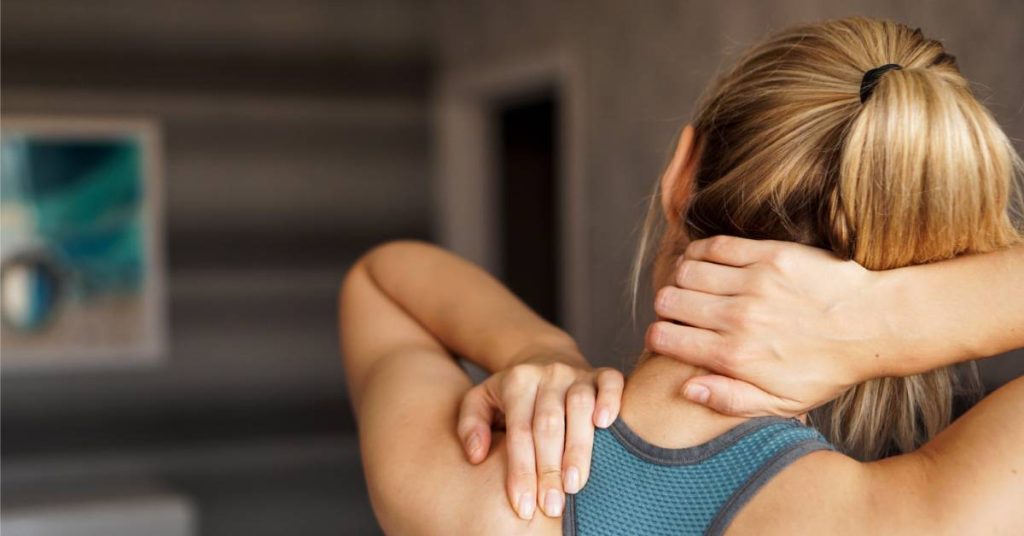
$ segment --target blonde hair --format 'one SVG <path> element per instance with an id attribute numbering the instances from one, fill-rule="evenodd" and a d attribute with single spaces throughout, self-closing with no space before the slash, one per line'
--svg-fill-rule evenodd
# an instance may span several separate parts
<path id="1" fill-rule="evenodd" d="M 701 155 L 688 201 L 680 217 L 683 228 L 663 239 L 659 259 L 679 255 L 689 240 L 720 234 L 797 242 L 824 248 L 873 270 L 890 269 L 1003 248 L 1022 240 L 1009 215 L 1010 187 L 1021 168 L 1020 159 L 992 116 L 975 98 L 953 59 L 939 43 L 904 25 L 861 17 L 792 27 L 755 46 L 709 88 L 695 119 L 695 144 Z M 909 377 L 872 380 L 856 386 L 812 414 L 812 421 L 839 449 L 861 459 L 875 459 L 894 452 L 912 450 L 949 424 L 958 375 L 949 367 Z M 664 219 L 653 199 L 636 263 L 634 286 L 657 233 L 654 224 Z M 903 67 L 883 73 L 866 102 L 860 102 L 860 86 L 865 72 L 890 63 Z"/>

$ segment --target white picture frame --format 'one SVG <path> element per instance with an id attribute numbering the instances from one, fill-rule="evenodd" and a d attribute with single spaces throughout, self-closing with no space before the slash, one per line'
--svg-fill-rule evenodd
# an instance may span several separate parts
<path id="1" fill-rule="evenodd" d="M 155 121 L 143 118 L 106 118 L 4 115 L 0 124 L 0 146 L 3 152 L 4 192 L 0 193 L 0 298 L 3 315 L 0 340 L 0 365 L 4 373 L 87 367 L 152 365 L 166 359 L 168 338 L 165 264 L 163 168 L 160 129 Z M 106 174 L 119 176 L 119 192 L 134 192 L 129 201 L 110 201 L 112 197 L 81 187 L 88 178 L 68 179 L 68 191 L 42 203 L 37 192 L 27 196 L 15 190 L 38 180 L 39 169 L 48 168 L 46 183 L 52 185 L 62 171 L 53 171 L 54 163 L 89 155 L 115 154 L 122 166 Z M 133 286 L 106 291 L 82 273 L 80 255 L 65 254 L 73 249 L 63 237 L 81 232 L 80 240 L 88 247 L 89 233 L 105 225 L 121 235 L 119 259 L 129 258 L 118 266 L 116 259 L 107 263 L 116 267 L 127 265 Z M 37 326 L 13 318 L 30 318 L 25 312 L 28 278 L 45 279 L 32 260 L 36 254 L 59 266 L 50 271 L 59 274 L 51 314 Z M 79 193 L 93 191 L 92 208 L 103 217 L 71 224 L 60 214 L 81 214 Z M 104 170 L 84 174 L 104 181 Z M 61 199 L 74 206 L 61 212 Z M 44 161 L 42 166 L 25 162 L 33 158 Z M 102 263 L 105 249 L 93 255 Z M 138 185 L 125 186 L 132 175 Z M 89 169 L 84 165 L 56 168 Z M 92 273 L 103 274 L 103 264 Z M 87 203 L 83 213 L 88 215 L 90 207 Z M 38 154 L 55 156 L 41 159 Z"/>

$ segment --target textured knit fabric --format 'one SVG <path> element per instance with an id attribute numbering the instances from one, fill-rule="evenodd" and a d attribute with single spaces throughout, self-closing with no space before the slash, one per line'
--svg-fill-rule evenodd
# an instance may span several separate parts
<path id="1" fill-rule="evenodd" d="M 707 443 L 690 448 L 672 449 L 660 448 L 645 442 L 620 419 L 607 429 L 596 431 L 590 477 L 584 489 L 569 499 L 563 521 L 563 534 L 584 536 L 599 535 L 691 535 L 723 533 L 739 509 L 773 476 L 802 455 L 831 447 L 818 432 L 794 419 L 767 417 L 747 421 Z"/>

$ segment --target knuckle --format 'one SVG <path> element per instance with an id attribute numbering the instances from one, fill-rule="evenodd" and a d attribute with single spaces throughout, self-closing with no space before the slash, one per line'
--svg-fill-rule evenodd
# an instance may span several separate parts
<path id="1" fill-rule="evenodd" d="M 600 369 L 597 375 L 597 382 L 602 390 L 623 388 L 624 383 L 624 378 L 621 372 L 615 369 L 607 367 Z"/>
<path id="2" fill-rule="evenodd" d="M 708 253 L 713 256 L 719 256 L 725 254 L 729 246 L 729 238 L 723 235 L 719 235 L 709 239 L 706 245 Z"/>
<path id="3" fill-rule="evenodd" d="M 734 394 L 731 393 L 724 397 L 721 404 L 723 408 L 726 412 L 731 414 L 735 413 L 738 409 L 738 404 L 736 398 Z"/>
<path id="4" fill-rule="evenodd" d="M 574 369 L 570 365 L 563 363 L 557 362 L 546 365 L 545 370 L 545 375 L 548 379 L 555 380 L 563 380 L 574 376 Z"/>
<path id="5" fill-rule="evenodd" d="M 459 407 L 459 411 L 460 417 L 464 417 L 472 413 L 475 408 L 483 401 L 481 393 L 474 387 L 465 393 Z"/>
<path id="6" fill-rule="evenodd" d="M 660 288 L 656 293 L 655 298 L 655 309 L 657 313 L 661 314 L 668 313 L 675 302 L 675 288 L 668 286 Z"/>
<path id="7" fill-rule="evenodd" d="M 648 329 L 646 339 L 647 337 L 647 342 L 651 349 L 658 350 L 664 350 L 669 346 L 670 342 L 669 323 L 664 321 L 660 321 L 652 324 Z"/>
<path id="8" fill-rule="evenodd" d="M 768 293 L 771 289 L 771 284 L 768 278 L 759 273 L 759 276 L 751 278 L 746 284 L 746 290 L 752 294 L 762 296 Z"/>
<path id="9" fill-rule="evenodd" d="M 704 239 L 693 240 L 688 243 L 684 251 L 683 257 L 689 259 L 696 258 L 700 258 L 701 253 L 707 254 L 707 250 L 709 243 L 709 238 L 702 238 Z"/>
<path id="10" fill-rule="evenodd" d="M 524 442 L 532 442 L 533 427 L 531 423 L 518 420 L 506 423 L 506 431 L 509 438 L 509 441 L 517 443 Z"/>
<path id="11" fill-rule="evenodd" d="M 537 434 L 554 434 L 559 432 L 564 428 L 565 418 L 564 413 L 557 411 L 550 410 L 539 413 L 534 419 L 534 429 Z"/>
<path id="12" fill-rule="evenodd" d="M 717 359 L 720 366 L 724 371 L 729 372 L 737 370 L 740 366 L 742 359 L 743 349 L 741 344 L 733 341 L 722 343 Z"/>
<path id="13" fill-rule="evenodd" d="M 696 261 L 688 259 L 684 259 L 678 263 L 675 280 L 680 287 L 685 288 L 692 278 L 693 272 L 696 265 Z"/>
<path id="14" fill-rule="evenodd" d="M 571 410 L 587 410 L 592 408 L 595 402 L 595 398 L 592 392 L 583 388 L 574 388 L 569 391 L 567 395 L 566 402 L 567 407 Z"/>
<path id="15" fill-rule="evenodd" d="M 733 324 L 737 326 L 743 326 L 749 324 L 754 314 L 754 307 L 752 303 L 746 300 L 737 300 L 730 304 L 726 312 L 727 319 Z"/>
<path id="16" fill-rule="evenodd" d="M 649 325 L 648 326 L 645 332 L 644 337 L 645 346 L 651 350 L 656 350 L 657 348 L 659 334 L 657 332 L 658 328 L 656 322 Z"/>
<path id="17" fill-rule="evenodd" d="M 792 261 L 790 253 L 786 249 L 778 248 L 772 251 L 768 256 L 768 265 L 779 271 L 786 271 L 789 267 Z"/>
<path id="18" fill-rule="evenodd" d="M 589 457 L 591 453 L 591 445 L 581 442 L 577 442 L 566 445 L 565 454 L 566 465 L 572 465 L 571 461 L 586 461 Z"/>
<path id="19" fill-rule="evenodd" d="M 557 466 L 546 465 L 539 468 L 538 475 L 543 479 L 553 479 L 558 478 L 560 481 L 561 471 L 561 467 Z"/>
<path id="20" fill-rule="evenodd" d="M 466 393 L 465 398 L 469 399 L 472 398 L 485 398 L 487 393 L 487 383 L 486 381 L 473 386 Z"/>
<path id="21" fill-rule="evenodd" d="M 730 392 L 726 399 L 727 411 L 731 414 L 739 416 L 745 416 L 750 413 L 744 399 L 740 394 L 730 391 Z"/>
<path id="22" fill-rule="evenodd" d="M 722 372 L 731 372 L 737 369 L 737 360 L 732 354 L 728 353 L 721 353 L 717 358 L 718 368 Z"/>
<path id="23" fill-rule="evenodd" d="M 755 301 L 749 301 L 744 305 L 744 309 L 742 313 L 742 319 L 738 327 L 741 329 L 747 329 L 759 326 L 764 324 L 764 310 L 760 304 Z"/>
<path id="24" fill-rule="evenodd" d="M 524 465 L 524 466 L 516 468 L 512 470 L 511 475 L 513 479 L 522 482 L 530 482 L 536 475 L 529 467 Z"/>
<path id="25" fill-rule="evenodd" d="M 516 390 L 524 388 L 535 381 L 534 374 L 531 367 L 522 366 L 518 366 L 508 371 L 503 380 L 503 387 L 507 390 Z"/>

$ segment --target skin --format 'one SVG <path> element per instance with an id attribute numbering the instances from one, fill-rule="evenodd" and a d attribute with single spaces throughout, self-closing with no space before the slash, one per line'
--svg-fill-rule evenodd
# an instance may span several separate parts
<path id="1" fill-rule="evenodd" d="M 486 458 L 492 437 L 492 426 L 503 424 L 506 431 L 523 430 L 532 437 L 532 441 L 509 442 L 508 449 L 510 503 L 521 517 L 531 518 L 534 504 L 523 495 L 536 497 L 543 512 L 548 516 L 559 517 L 564 506 L 564 493 L 577 493 L 585 484 L 589 476 L 594 427 L 606 428 L 617 418 L 624 379 L 619 371 L 607 368 L 595 370 L 578 363 L 578 359 L 554 359 L 550 353 L 539 353 L 539 356 L 495 373 L 468 391 L 461 405 L 457 429 L 470 463 L 480 463 Z"/>
<path id="2" fill-rule="evenodd" d="M 493 373 L 487 380 L 460 393 L 459 426 L 452 425 L 470 463 L 481 463 L 495 440 L 491 425 L 502 422 L 511 456 L 503 476 L 510 504 L 523 519 L 533 518 L 538 506 L 547 515 L 559 517 L 564 506 L 563 478 L 570 493 L 582 487 L 589 474 L 594 425 L 607 426 L 617 417 L 623 384 L 622 374 L 612 369 L 591 370 L 570 336 L 540 318 L 484 271 L 434 246 L 406 241 L 381 246 L 360 260 L 347 278 L 341 304 L 342 344 L 350 387 L 358 416 L 372 366 L 365 356 L 401 350 L 404 338 L 418 348 L 429 341 L 431 350 L 460 355 Z M 403 325 L 409 333 L 392 329 Z M 463 377 L 458 363 L 449 358 Z M 460 288 L 467 292 L 451 292 Z"/>
<path id="3" fill-rule="evenodd" d="M 1024 261 L 1024 246 L 925 265 L 875 272 L 816 248 L 792 243 L 723 236 L 691 242 L 676 264 L 673 285 L 662 288 L 654 307 L 660 318 L 647 332 L 647 349 L 711 371 L 686 382 L 682 392 L 687 399 L 728 415 L 749 417 L 767 415 L 796 416 L 827 402 L 851 386 L 871 378 L 916 374 L 935 368 L 1001 353 L 1024 345 L 1024 308 L 1014 305 L 1024 302 L 1024 280 L 1016 274 Z M 712 307 L 698 307 L 684 290 L 719 298 Z M 938 296 L 956 307 L 934 305 Z M 478 452 L 475 461 L 482 460 L 488 452 Z M 507 456 L 514 458 L 518 453 L 510 449 Z"/>
<path id="4" fill-rule="evenodd" d="M 1015 380 L 989 396 L 929 443 L 915 452 L 864 464 L 836 452 L 815 452 L 798 460 L 774 477 L 740 512 L 727 530 L 727 534 L 822 534 L 839 535 L 886 534 L 1014 534 L 1024 522 L 1024 515 L 1016 506 L 1024 496 L 1024 456 L 1018 447 L 1024 436 L 1024 427 L 1019 418 L 1019 409 L 1024 402 L 1024 379 Z M 746 419 L 725 416 L 679 396 L 680 388 L 688 378 L 704 372 L 664 356 L 654 356 L 628 378 L 621 417 L 644 439 L 661 447 L 675 448 L 695 446 L 717 436 Z"/>
<path id="5" fill-rule="evenodd" d="M 850 386 L 874 377 L 910 375 L 968 360 L 979 359 L 1024 346 L 1024 281 L 1019 272 L 1024 263 L 1024 246 L 925 265 L 873 272 L 821 250 L 798 244 L 720 236 L 691 243 L 678 264 L 673 284 L 662 290 L 655 309 L 663 321 L 653 324 L 647 335 L 648 348 L 717 373 L 694 378 L 684 387 L 687 398 L 729 415 L 796 415 L 829 401 Z"/>
<path id="6" fill-rule="evenodd" d="M 480 291 L 468 277 L 444 277 L 455 268 L 404 243 L 376 249 L 355 265 L 343 284 L 341 303 L 342 347 L 358 419 L 368 486 L 380 522 L 388 533 L 431 533 L 560 534 L 559 520 L 539 515 L 529 521 L 517 518 L 508 507 L 500 479 L 507 473 L 504 434 L 495 434 L 491 444 L 496 455 L 473 467 L 462 457 L 463 442 L 456 432 L 456 413 L 471 384 L 433 328 L 439 319 L 455 317 L 459 308 L 475 306 Z M 1024 495 L 1024 454 L 1018 447 L 1024 439 L 1024 423 L 1017 418 L 1024 399 L 1024 380 L 1017 379 L 995 392 L 918 451 L 872 463 L 860 463 L 832 451 L 808 454 L 776 476 L 738 515 L 728 533 L 928 534 L 1009 533 L 1024 523 L 1024 516 L 1016 506 Z M 686 380 L 707 376 L 707 371 L 658 354 L 641 364 L 626 383 L 621 416 L 643 437 L 654 444 L 671 448 L 696 445 L 718 435 L 741 421 L 685 399 L 680 393 Z M 670 170 L 664 201 L 671 209 L 686 196 L 679 193 L 693 167 L 692 136 L 683 135 Z M 503 324 L 484 328 L 494 340 L 504 340 Z M 465 353 L 470 360 L 487 360 L 479 355 Z"/>

